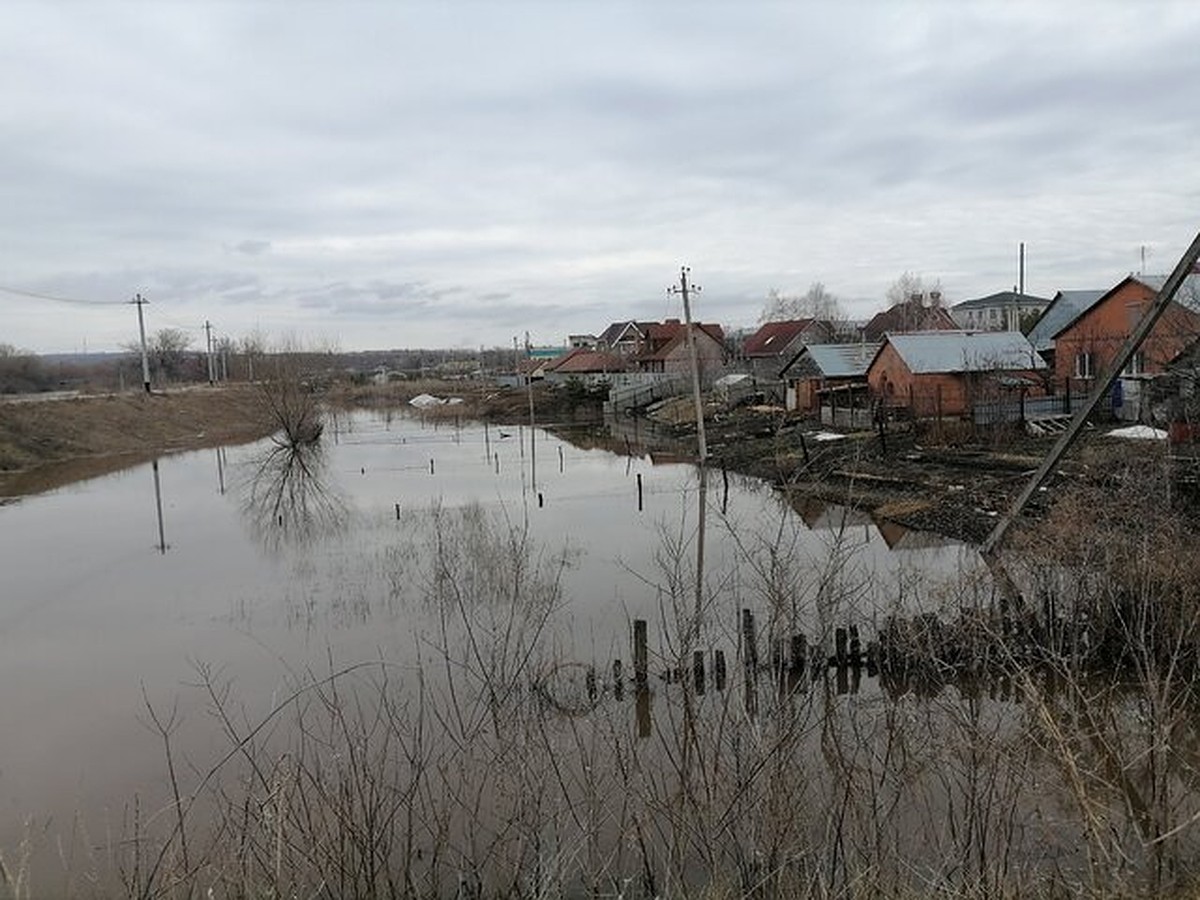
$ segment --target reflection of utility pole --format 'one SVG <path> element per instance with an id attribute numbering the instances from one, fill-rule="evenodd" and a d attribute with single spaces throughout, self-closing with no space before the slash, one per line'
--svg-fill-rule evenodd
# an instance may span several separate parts
<path id="1" fill-rule="evenodd" d="M 161 554 L 165 554 L 167 547 L 165 539 L 161 487 L 159 471 L 159 464 L 156 458 L 152 463 L 158 526 L 159 540 L 157 547 Z"/>
<path id="2" fill-rule="evenodd" d="M 213 344 L 211 332 L 212 327 L 210 322 L 206 320 L 204 324 L 204 328 L 206 333 L 206 348 L 208 381 L 211 387 L 215 381 L 215 370 L 213 352 Z"/>
<path id="3" fill-rule="evenodd" d="M 136 294 L 134 299 L 128 302 L 137 305 L 142 363 L 143 383 L 146 394 L 151 392 L 148 358 L 142 307 L 149 302 L 143 298 L 140 294 Z"/>

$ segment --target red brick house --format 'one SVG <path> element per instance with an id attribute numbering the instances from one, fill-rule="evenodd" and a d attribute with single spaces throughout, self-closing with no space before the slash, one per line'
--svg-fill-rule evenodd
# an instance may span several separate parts
<path id="1" fill-rule="evenodd" d="M 1044 395 L 1044 383 L 1039 374 L 1048 368 L 1028 340 L 1018 332 L 938 331 L 887 335 L 867 370 L 867 380 L 876 401 L 891 409 L 904 409 L 916 417 L 969 415 L 977 402 L 997 399 L 1022 391 L 1027 397 Z"/>
<path id="2" fill-rule="evenodd" d="M 652 323 L 646 328 L 642 348 L 632 359 L 641 371 L 658 373 L 690 373 L 690 356 L 688 347 L 686 325 L 675 319 L 669 319 L 662 323 Z M 719 324 L 696 324 L 693 328 L 699 367 L 702 376 L 713 374 L 723 368 L 725 360 L 724 333 Z"/>
<path id="3" fill-rule="evenodd" d="M 1123 279 L 1085 312 L 1053 336 L 1054 344 L 1055 382 L 1061 385 L 1070 382 L 1072 391 L 1089 390 L 1091 381 L 1105 373 L 1143 316 L 1165 281 L 1163 277 L 1130 275 Z M 1127 375 L 1155 375 L 1163 372 L 1169 362 L 1200 335 L 1200 315 L 1176 301 L 1171 302 L 1126 368 Z M 1191 275 L 1180 294 L 1190 294 L 1191 284 L 1200 279 Z"/>

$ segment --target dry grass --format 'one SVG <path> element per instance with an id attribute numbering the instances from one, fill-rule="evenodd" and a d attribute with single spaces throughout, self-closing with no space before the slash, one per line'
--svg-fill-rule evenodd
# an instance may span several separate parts
<path id="1" fill-rule="evenodd" d="M 216 388 L 198 387 L 148 395 L 140 392 L 0 405 L 0 472 L 12 472 L 70 459 L 128 454 L 157 455 L 161 453 L 243 442 L 266 436 L 277 427 L 264 412 L 254 387 L 233 384 Z"/>

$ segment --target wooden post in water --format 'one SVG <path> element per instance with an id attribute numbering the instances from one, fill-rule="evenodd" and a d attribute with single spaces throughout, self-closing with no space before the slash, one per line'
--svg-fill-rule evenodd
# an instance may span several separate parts
<path id="1" fill-rule="evenodd" d="M 722 478 L 723 482 L 722 505 L 722 515 L 726 514 L 728 501 L 729 485 L 728 472 L 726 466 L 722 463 Z"/>
<path id="2" fill-rule="evenodd" d="M 633 625 L 633 646 L 635 684 L 644 689 L 648 681 L 648 661 L 647 624 L 646 620 L 635 619 Z"/>
<path id="3" fill-rule="evenodd" d="M 399 502 L 395 502 L 395 511 L 396 519 L 398 522 L 401 518 L 401 506 Z"/>
<path id="4" fill-rule="evenodd" d="M 756 671 L 758 666 L 755 622 L 753 614 L 748 608 L 743 608 L 742 615 L 741 632 L 742 636 L 744 665 L 748 672 Z"/>
<path id="5" fill-rule="evenodd" d="M 560 467 L 560 473 L 564 472 L 565 465 L 563 449 L 560 443 L 557 449 Z"/>
<path id="6" fill-rule="evenodd" d="M 500 473 L 500 457 L 498 451 L 494 454 L 495 468 L 495 472 L 498 476 Z"/>
<path id="7" fill-rule="evenodd" d="M 791 649 L 790 662 L 792 673 L 801 674 L 805 672 L 807 668 L 807 640 L 806 635 L 802 634 L 792 635 L 791 642 Z"/>
<path id="8" fill-rule="evenodd" d="M 848 662 L 847 649 L 847 631 L 844 627 L 835 628 L 835 651 L 834 662 L 836 667 L 840 670 L 845 668 Z"/>
<path id="9" fill-rule="evenodd" d="M 435 474 L 435 461 L 431 457 L 429 467 L 431 476 Z"/>
<path id="10" fill-rule="evenodd" d="M 643 512 L 643 488 L 642 475 L 641 473 L 637 473 L 636 477 L 638 504 L 638 511 Z"/>

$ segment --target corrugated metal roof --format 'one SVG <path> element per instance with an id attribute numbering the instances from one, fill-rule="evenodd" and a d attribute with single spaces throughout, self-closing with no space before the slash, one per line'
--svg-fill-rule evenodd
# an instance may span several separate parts
<path id="1" fill-rule="evenodd" d="M 1026 337 L 1018 332 L 989 332 L 934 331 L 888 335 L 887 340 L 914 374 L 924 374 L 998 370 L 1025 370 L 1046 368 L 1046 364 L 1037 354 L 1033 346 Z"/>
<path id="2" fill-rule="evenodd" d="M 876 343 L 860 343 L 847 344 L 817 344 L 806 346 L 800 355 L 807 355 L 827 378 L 847 378 L 865 375 L 880 346 Z"/>
<path id="3" fill-rule="evenodd" d="M 1054 344 L 1054 336 L 1072 323 L 1081 315 L 1090 309 L 1107 293 L 1107 289 L 1099 290 L 1081 290 L 1059 291 L 1030 331 L 1028 337 L 1031 342 L 1040 353 L 1052 348 Z"/>

